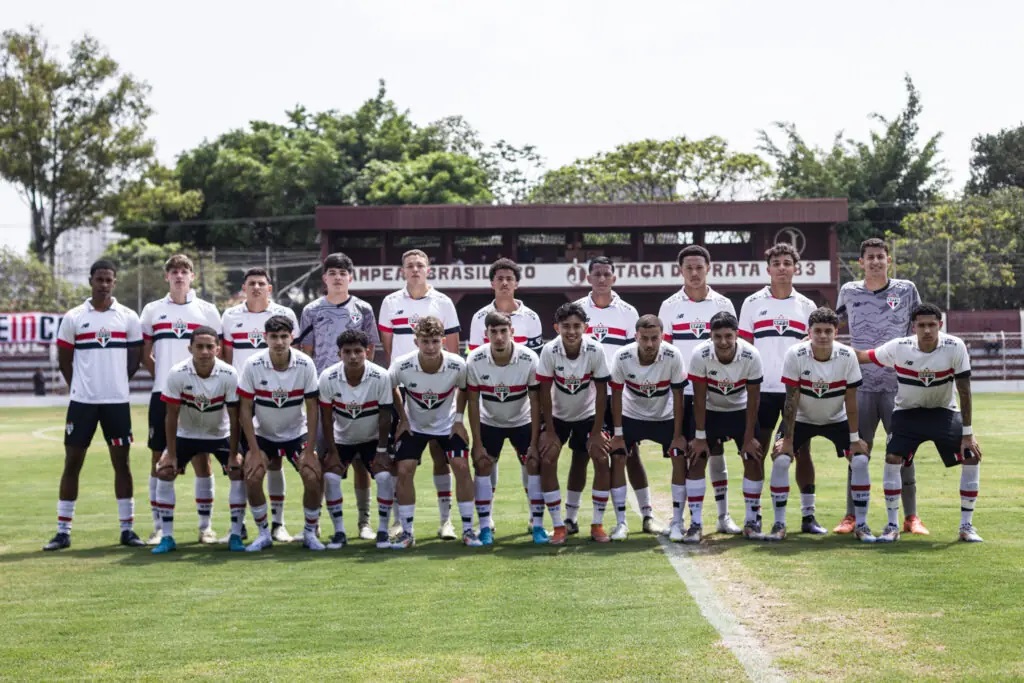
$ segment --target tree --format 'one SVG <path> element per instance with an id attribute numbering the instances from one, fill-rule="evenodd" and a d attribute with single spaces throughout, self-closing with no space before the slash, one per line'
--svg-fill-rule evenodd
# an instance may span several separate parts
<path id="1" fill-rule="evenodd" d="M 370 168 L 378 173 L 371 181 L 367 199 L 371 204 L 476 204 L 489 202 L 494 198 L 488 187 L 488 173 L 468 156 L 446 152 L 432 152 L 409 161 L 371 164 Z"/>
<path id="2" fill-rule="evenodd" d="M 52 48 L 36 27 L 30 27 L 26 32 L 6 31 L 0 36 L 0 177 L 13 184 L 30 206 L 32 226 L 31 250 L 52 266 L 55 243 L 61 233 L 74 228 L 97 224 L 102 218 L 115 212 L 121 193 L 130 182 L 139 177 L 153 157 L 153 142 L 146 138 L 146 122 L 152 112 L 146 101 L 150 87 L 122 70 L 95 39 L 88 36 L 72 43 L 65 62 L 54 56 Z"/>
<path id="3" fill-rule="evenodd" d="M 849 221 L 839 231 L 841 251 L 856 251 L 862 239 L 879 235 L 887 229 L 899 233 L 901 220 L 908 214 L 919 210 L 938 198 L 948 178 L 937 147 L 942 134 L 936 134 L 920 145 L 918 120 L 922 110 L 920 96 L 908 75 L 905 79 L 907 99 L 904 109 L 894 118 L 890 119 L 876 113 L 870 117 L 880 125 L 880 130 L 873 130 L 867 143 L 844 138 L 841 132 L 835 136 L 831 150 L 808 146 L 793 123 L 781 122 L 774 124 L 785 140 L 780 147 L 768 132 L 760 130 L 760 147 L 776 164 L 778 196 L 789 198 L 846 197 L 849 201 Z"/>
<path id="4" fill-rule="evenodd" d="M 730 151 L 723 138 L 713 137 L 699 140 L 677 137 L 666 140 L 643 140 L 620 145 L 610 152 L 600 153 L 546 173 L 530 195 L 532 201 L 545 203 L 586 202 L 711 201 L 763 197 L 766 192 L 766 182 L 772 173 L 769 165 L 757 155 Z"/>
<path id="5" fill-rule="evenodd" d="M 88 288 L 73 285 L 53 275 L 51 269 L 32 255 L 22 257 L 7 247 L 0 247 L 0 272 L 4 273 L 0 280 L 0 310 L 11 312 L 41 311 L 46 312 L 63 312 L 79 304 L 90 295 Z"/>
<path id="6" fill-rule="evenodd" d="M 971 177 L 967 187 L 968 192 L 974 194 L 985 194 L 1001 188 L 1015 187 L 1024 188 L 1024 123 L 1016 128 L 1004 129 L 993 135 L 979 135 L 972 140 Z"/>
<path id="7" fill-rule="evenodd" d="M 144 238 L 134 238 L 109 245 L 102 257 L 113 261 L 118 268 L 118 281 L 116 294 L 123 303 L 140 311 L 143 305 L 166 295 L 168 286 L 164 278 L 164 262 L 174 254 L 185 253 L 195 260 L 197 251 L 194 246 L 173 242 L 154 244 Z M 205 259 L 200 255 L 200 260 L 196 265 L 195 288 L 203 298 L 222 301 L 231 295 L 225 270 L 217 264 Z"/>
<path id="8" fill-rule="evenodd" d="M 948 246 L 950 270 L 949 275 L 951 307 L 955 309 L 998 309 L 1019 307 L 1024 298 L 1024 189 L 995 190 L 988 196 L 973 196 L 933 206 L 922 212 L 904 217 L 899 234 L 892 230 L 887 236 L 894 240 L 897 274 L 916 282 L 924 300 L 945 305 L 947 275 L 946 270 Z"/>

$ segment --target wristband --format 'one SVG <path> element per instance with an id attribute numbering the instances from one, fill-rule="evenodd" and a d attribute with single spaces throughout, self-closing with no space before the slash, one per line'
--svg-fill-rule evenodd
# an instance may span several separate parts
<path id="1" fill-rule="evenodd" d="M 388 449 L 385 447 L 377 447 L 376 452 L 379 453 L 386 453 Z"/>
<path id="2" fill-rule="evenodd" d="M 968 425 L 962 427 L 962 435 L 965 436 L 969 436 L 973 435 L 973 433 L 972 426 Z"/>
<path id="3" fill-rule="evenodd" d="M 458 420 L 461 421 L 464 419 L 464 412 L 456 412 L 455 415 Z"/>
<path id="4" fill-rule="evenodd" d="M 695 430 L 695 439 L 705 440 L 707 439 L 707 435 L 705 430 Z"/>
<path id="5" fill-rule="evenodd" d="M 614 427 L 613 431 L 613 435 L 617 437 L 619 437 L 623 436 L 623 428 L 621 427 Z"/>
<path id="6" fill-rule="evenodd" d="M 859 432 L 854 431 L 849 433 L 850 442 L 851 444 L 861 439 L 860 438 Z"/>

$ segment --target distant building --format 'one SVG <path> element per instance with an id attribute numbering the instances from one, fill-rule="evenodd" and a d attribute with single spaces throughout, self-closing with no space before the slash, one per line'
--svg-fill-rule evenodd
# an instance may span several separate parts
<path id="1" fill-rule="evenodd" d="M 72 284 L 84 285 L 88 283 L 90 265 L 97 260 L 110 245 L 121 240 L 124 236 L 114 231 L 111 223 L 109 219 L 99 226 L 76 228 L 63 233 L 57 238 L 54 257 L 54 273 Z"/>

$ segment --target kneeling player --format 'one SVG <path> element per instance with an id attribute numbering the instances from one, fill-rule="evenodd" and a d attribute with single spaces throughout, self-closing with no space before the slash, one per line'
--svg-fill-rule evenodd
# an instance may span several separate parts
<path id="1" fill-rule="evenodd" d="M 851 494 L 854 500 L 856 521 L 854 536 L 864 542 L 874 542 L 875 538 L 867 524 L 867 512 L 870 493 L 869 457 L 867 445 L 850 426 L 858 424 L 856 389 L 863 379 L 853 349 L 834 341 L 839 322 L 838 317 L 831 309 L 820 307 L 809 316 L 810 340 L 796 344 L 787 350 L 783 365 L 782 380 L 787 389 L 783 423 L 783 437 L 774 448 L 771 478 L 771 492 L 775 513 L 775 522 L 767 540 L 783 540 L 786 534 L 786 508 L 789 490 L 789 468 L 795 451 L 810 443 L 813 437 L 822 436 L 833 442 L 838 457 L 844 457 L 849 461 L 851 470 Z"/>
<path id="2" fill-rule="evenodd" d="M 244 503 L 245 495 L 241 456 L 238 452 L 238 374 L 232 366 L 218 359 L 219 339 L 217 332 L 209 326 L 199 326 L 193 331 L 188 347 L 192 357 L 173 366 L 169 372 L 161 398 L 167 405 L 165 424 L 167 447 L 157 462 L 156 501 L 161 512 L 162 538 L 152 552 L 156 554 L 168 553 L 177 549 L 174 538 L 175 478 L 197 454 L 213 454 L 230 478 L 230 500 Z M 240 538 L 243 515 L 233 515 L 231 534 Z"/>
<path id="3" fill-rule="evenodd" d="M 510 317 L 503 313 L 492 311 L 486 314 L 484 321 L 488 342 L 471 353 L 467 361 L 467 394 L 469 423 L 473 441 L 471 450 L 475 472 L 475 495 L 480 527 L 480 540 L 483 545 L 493 544 L 493 526 L 490 522 L 493 491 L 491 475 L 507 438 L 521 461 L 527 464 L 529 453 L 536 448 L 539 436 L 540 413 L 538 395 L 539 384 L 536 374 L 538 358 L 531 350 L 513 340 L 514 331 Z M 539 475 L 537 458 L 527 468 L 527 475 Z"/>
<path id="4" fill-rule="evenodd" d="M 664 457 L 672 457 L 674 475 L 687 447 L 683 434 L 684 416 L 683 390 L 686 384 L 686 371 L 681 352 L 663 339 L 663 325 L 658 317 L 649 314 L 640 317 L 635 326 L 635 341 L 627 345 L 614 356 L 611 372 L 611 409 L 614 434 L 608 446 L 612 458 L 611 477 L 611 496 L 616 511 L 617 523 L 610 540 L 625 540 L 628 536 L 625 511 L 626 501 L 626 462 L 628 457 L 640 457 L 638 445 L 642 440 L 650 440 L 660 444 Z M 694 521 L 699 525 L 699 511 Z"/>
<path id="5" fill-rule="evenodd" d="M 407 399 L 404 406 L 397 390 L 393 391 L 394 403 L 401 417 L 396 431 L 395 460 L 397 471 L 397 498 L 402 531 L 390 547 L 403 550 L 415 545 L 413 522 L 415 507 L 414 475 L 424 450 L 431 441 L 436 442 L 443 451 L 456 479 L 456 495 L 463 528 L 463 542 L 469 546 L 480 546 L 481 542 L 473 530 L 474 493 L 473 482 L 468 463 L 468 436 L 462 422 L 466 400 L 466 363 L 458 355 L 442 350 L 446 330 L 440 320 L 433 316 L 425 316 L 415 327 L 415 343 L 418 350 L 394 359 L 389 371 L 393 387 L 405 386 Z"/>
<path id="6" fill-rule="evenodd" d="M 746 513 L 743 535 L 752 539 L 762 539 L 760 505 L 764 476 L 762 447 L 756 437 L 758 433 L 757 419 L 763 371 L 759 351 L 751 344 L 738 338 L 738 320 L 730 312 L 719 312 L 710 319 L 711 339 L 700 343 L 694 348 L 689 367 L 689 379 L 693 384 L 695 437 L 690 446 L 690 457 L 684 486 L 674 459 L 672 491 L 675 517 L 670 532 L 670 540 L 698 543 L 703 535 L 699 516 L 706 486 L 704 474 L 711 448 L 729 439 L 735 441 L 744 466 L 743 490 Z M 682 529 L 682 502 L 685 497 L 691 509 L 691 525 L 684 536 Z"/>
<path id="7" fill-rule="evenodd" d="M 274 315 L 266 320 L 264 339 L 269 349 L 257 352 L 246 361 L 239 380 L 240 414 L 240 428 L 245 440 L 244 470 L 249 502 L 259 532 L 258 537 L 244 550 L 257 552 L 271 546 L 273 541 L 267 518 L 267 502 L 262 483 L 272 462 L 286 459 L 295 467 L 303 480 L 305 517 L 303 540 L 304 546 L 314 551 L 325 549 L 315 534 L 320 512 L 321 489 L 320 470 L 309 434 L 316 434 L 318 414 L 317 406 L 318 386 L 317 375 L 312 358 L 292 347 L 294 323 L 285 315 Z M 244 516 L 244 500 L 239 511 L 232 499 L 232 534 L 229 539 L 230 550 L 243 550 L 242 537 L 234 535 L 235 515 Z"/>
<path id="8" fill-rule="evenodd" d="M 925 442 L 933 441 L 946 468 L 961 465 L 960 491 L 961 507 L 960 541 L 979 542 L 983 540 L 973 526 L 973 514 L 979 487 L 981 450 L 973 434 L 969 354 L 962 339 L 941 332 L 942 314 L 939 308 L 930 304 L 920 304 L 910 312 L 915 336 L 895 339 L 871 351 L 856 351 L 858 360 L 898 369 L 898 386 L 883 476 L 888 523 L 878 540 L 888 542 L 898 541 L 900 534 L 898 520 L 901 491 L 901 468 Z M 953 395 L 954 382 L 959 399 L 959 409 Z"/>
<path id="9" fill-rule="evenodd" d="M 329 510 L 335 522 L 335 536 L 327 548 L 342 547 L 347 540 L 344 530 L 342 511 L 341 480 L 354 462 L 359 462 L 376 479 L 379 516 L 376 544 L 378 548 L 389 548 L 388 521 L 394 498 L 394 482 L 392 478 L 392 460 L 387 448 L 392 419 L 392 386 L 387 370 L 367 360 L 367 353 L 370 343 L 368 334 L 350 328 L 337 336 L 338 354 L 341 360 L 325 369 L 319 379 L 319 391 L 324 435 L 327 448 L 323 464 Z"/>

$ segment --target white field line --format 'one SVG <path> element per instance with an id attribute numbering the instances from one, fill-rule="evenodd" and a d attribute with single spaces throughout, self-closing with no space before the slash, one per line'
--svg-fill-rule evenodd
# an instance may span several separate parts
<path id="1" fill-rule="evenodd" d="M 63 436 L 57 437 L 50 435 L 51 432 L 64 432 L 65 427 L 61 425 L 57 425 L 36 430 L 32 432 L 32 436 L 37 439 L 61 443 L 63 443 Z"/>
<path id="2" fill-rule="evenodd" d="M 766 683 L 783 682 L 787 680 L 783 673 L 775 667 L 770 655 L 744 627 L 730 610 L 719 598 L 710 582 L 705 578 L 685 546 L 673 543 L 662 535 L 657 539 L 665 551 L 665 555 L 695 601 L 702 615 L 719 633 L 723 643 L 734 655 L 741 664 L 749 679 L 755 683 Z M 640 510 L 633 490 L 629 489 L 628 496 L 631 507 L 639 516 Z"/>

